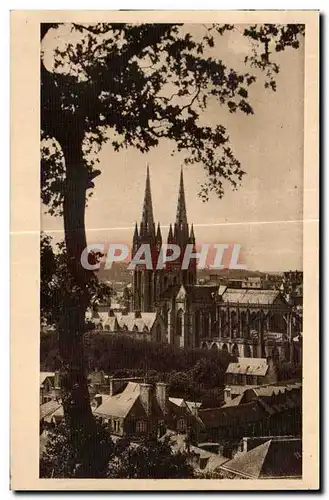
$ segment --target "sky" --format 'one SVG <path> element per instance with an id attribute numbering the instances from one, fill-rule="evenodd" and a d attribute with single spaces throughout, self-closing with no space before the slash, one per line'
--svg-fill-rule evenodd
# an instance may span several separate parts
<path id="1" fill-rule="evenodd" d="M 206 179 L 202 166 L 198 164 L 184 167 L 184 176 L 188 221 L 194 224 L 197 243 L 236 243 L 241 245 L 241 260 L 249 269 L 265 271 L 282 271 L 288 269 L 302 269 L 303 170 L 303 126 L 304 46 L 297 50 L 289 49 L 275 57 L 281 68 L 277 80 L 277 92 L 264 89 L 264 80 L 259 80 L 250 89 L 250 98 L 255 114 L 249 117 L 241 113 L 231 114 L 215 100 L 202 118 L 211 125 L 221 124 L 227 127 L 234 152 L 246 174 L 243 178 L 241 187 L 235 192 L 228 185 L 224 196 L 221 200 L 214 195 L 205 203 L 197 196 L 201 185 Z M 148 154 L 142 154 L 131 148 L 117 153 L 112 150 L 110 144 L 105 144 L 99 154 L 101 175 L 96 179 L 94 192 L 86 210 L 87 243 L 110 242 L 130 243 L 135 222 L 141 220 L 147 162 L 150 168 L 154 218 L 163 228 L 163 236 L 167 233 L 169 223 L 175 220 L 180 173 L 183 157 L 179 155 L 171 156 L 172 144 L 166 140 Z M 248 42 L 240 35 L 240 28 L 223 36 L 215 52 L 228 66 L 239 70 L 248 71 L 243 62 L 250 49 Z M 63 220 L 45 213 L 45 207 L 41 206 L 41 228 L 53 236 L 55 241 L 63 238 Z M 52 48 L 68 38 L 68 30 L 64 27 L 56 33 L 58 39 L 50 35 L 44 46 L 46 56 L 50 61 Z M 195 24 L 184 28 L 192 33 L 198 33 L 201 28 Z"/>

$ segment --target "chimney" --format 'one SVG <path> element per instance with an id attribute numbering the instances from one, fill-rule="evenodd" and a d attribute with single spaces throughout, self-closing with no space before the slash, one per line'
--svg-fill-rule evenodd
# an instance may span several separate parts
<path id="1" fill-rule="evenodd" d="M 224 392 L 224 398 L 225 404 L 230 403 L 232 399 L 231 392 L 231 388 L 229 387 L 225 387 Z"/>
<path id="2" fill-rule="evenodd" d="M 156 382 L 156 398 L 159 405 L 164 415 L 167 413 L 168 407 L 167 403 L 168 399 L 167 394 L 167 384 L 162 382 L 158 382 L 157 384 Z"/>
<path id="3" fill-rule="evenodd" d="M 140 399 L 143 406 L 147 415 L 150 415 L 151 411 L 151 390 L 152 388 L 151 384 L 144 383 L 140 383 Z"/>

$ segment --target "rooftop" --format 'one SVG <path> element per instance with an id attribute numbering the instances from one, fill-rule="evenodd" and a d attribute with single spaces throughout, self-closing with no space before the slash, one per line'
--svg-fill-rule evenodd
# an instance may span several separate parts
<path id="1" fill-rule="evenodd" d="M 302 473 L 302 455 L 301 440 L 297 438 L 278 439 L 273 438 L 245 453 L 236 456 L 236 457 L 220 466 L 221 469 L 232 473 L 244 478 L 254 479 L 263 478 L 278 478 L 301 477 Z"/>
<path id="2" fill-rule="evenodd" d="M 226 371 L 227 374 L 241 374 L 257 376 L 265 376 L 268 369 L 268 364 L 266 358 L 238 358 L 238 362 L 231 362 L 228 367 Z"/>
<path id="3" fill-rule="evenodd" d="M 105 397 L 101 405 L 94 411 L 95 415 L 106 417 L 110 416 L 123 417 L 127 415 L 138 398 L 140 394 L 140 387 L 138 383 L 129 382 L 123 392 L 115 396 L 111 396 Z"/>

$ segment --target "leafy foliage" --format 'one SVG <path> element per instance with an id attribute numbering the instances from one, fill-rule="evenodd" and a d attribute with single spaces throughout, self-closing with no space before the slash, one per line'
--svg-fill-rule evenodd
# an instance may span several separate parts
<path id="1" fill-rule="evenodd" d="M 84 154 L 84 165 L 80 168 L 87 170 L 88 175 L 80 177 L 86 189 L 93 187 L 93 178 L 100 173 L 95 167 L 97 153 L 107 140 L 116 151 L 131 146 L 145 153 L 158 145 L 161 140 L 170 140 L 174 151 L 185 151 L 185 163 L 200 163 L 210 179 L 202 186 L 200 194 L 205 201 L 211 191 L 221 197 L 224 192 L 224 182 L 237 189 L 244 173 L 231 147 L 228 133 L 224 125 L 208 126 L 203 121 L 203 112 L 216 101 L 233 113 L 237 111 L 252 115 L 253 109 L 249 99 L 249 88 L 258 78 L 257 70 L 265 74 L 265 86 L 276 90 L 275 76 L 280 71 L 274 55 L 288 47 L 298 48 L 304 32 L 304 25 L 256 25 L 246 27 L 242 35 L 251 42 L 251 55 L 245 58 L 246 72 L 235 71 L 218 58 L 216 50 L 224 33 L 240 29 L 231 25 L 204 25 L 193 35 L 187 31 L 186 26 L 177 24 L 114 24 L 102 23 L 93 25 L 42 25 L 43 41 L 63 28 L 70 32 L 65 43 L 60 43 L 54 53 L 52 65 L 46 64 L 43 54 L 41 68 L 41 126 L 44 139 L 51 141 L 56 151 L 51 162 L 49 154 L 51 147 L 43 151 L 42 174 L 42 198 L 53 214 L 60 213 L 66 185 L 61 181 L 69 153 L 69 140 L 79 144 Z"/>
<path id="2" fill-rule="evenodd" d="M 211 407 L 218 406 L 222 400 L 225 372 L 229 362 L 235 359 L 225 352 L 199 349 L 180 349 L 172 345 L 137 340 L 120 335 L 105 335 L 92 333 L 89 337 L 85 336 L 85 344 L 84 348 L 85 354 L 89 361 L 90 370 L 97 368 L 117 377 L 145 377 L 150 384 L 159 381 L 164 381 L 168 383 L 169 394 L 173 397 L 182 397 L 188 400 L 203 400 L 204 406 Z M 57 338 L 54 333 L 42 333 L 41 340 L 40 361 L 43 369 L 52 371 L 60 367 Z"/>
<path id="3" fill-rule="evenodd" d="M 169 443 L 169 439 L 158 441 L 155 439 L 148 439 L 136 445 L 132 445 L 127 441 L 119 441 L 116 445 L 113 458 L 109 465 L 109 470 L 108 477 L 112 478 L 145 479 L 169 479 L 192 478 L 194 477 L 192 466 L 188 463 L 186 455 L 180 452 L 174 452 Z"/>
<path id="4" fill-rule="evenodd" d="M 193 477 L 193 468 L 188 464 L 186 455 L 173 452 L 168 440 L 158 441 L 154 438 L 145 439 L 137 445 L 124 438 L 114 444 L 112 440 L 107 427 L 96 420 L 96 433 L 92 436 L 81 429 L 73 433 L 63 420 L 58 426 L 48 431 L 45 449 L 40 458 L 40 478 L 189 478 Z"/>
<path id="5" fill-rule="evenodd" d="M 69 259 L 63 242 L 58 243 L 54 248 L 52 245 L 52 240 L 50 236 L 43 234 L 41 236 L 41 281 L 40 300 L 41 318 L 43 323 L 49 326 L 60 326 L 63 318 L 64 312 L 80 305 L 84 301 L 86 305 L 95 309 L 98 305 L 109 297 L 111 293 L 111 289 L 105 284 L 99 281 L 94 273 L 85 288 L 82 284 L 73 277 L 69 270 L 68 263 Z M 98 256 L 92 254 L 91 258 L 98 258 Z"/>
<path id="6" fill-rule="evenodd" d="M 97 421 L 96 424 L 96 432 L 92 434 L 87 431 L 83 428 L 72 431 L 63 420 L 58 426 L 48 431 L 46 448 L 40 459 L 40 477 L 47 478 L 104 478 L 107 476 L 108 464 L 113 454 L 114 446 L 108 430 L 104 425 Z"/>

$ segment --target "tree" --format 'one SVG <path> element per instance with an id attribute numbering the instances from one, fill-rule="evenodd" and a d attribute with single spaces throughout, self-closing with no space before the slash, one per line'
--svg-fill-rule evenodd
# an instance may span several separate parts
<path id="1" fill-rule="evenodd" d="M 85 220 L 86 194 L 94 186 L 93 179 L 100 174 L 95 156 L 105 141 L 110 142 L 116 151 L 124 147 L 134 147 L 144 153 L 157 146 L 161 140 L 171 140 L 174 150 L 186 152 L 185 163 L 201 163 L 209 178 L 201 188 L 200 196 L 207 201 L 210 191 L 222 197 L 225 184 L 237 189 L 244 173 L 231 148 L 227 131 L 223 125 L 211 127 L 202 123 L 202 113 L 216 99 L 231 112 L 254 113 L 249 99 L 248 88 L 256 81 L 256 74 L 265 73 L 265 86 L 275 90 L 275 77 L 279 70 L 274 54 L 289 47 L 298 48 L 304 25 L 258 25 L 246 27 L 242 35 L 253 43 L 250 55 L 245 59 L 250 71 L 241 73 L 227 66 L 214 55 L 214 49 L 225 31 L 236 29 L 230 25 L 204 25 L 204 33 L 197 37 L 187 33 L 183 25 L 171 24 L 101 24 L 90 25 L 65 25 L 74 37 L 55 51 L 54 65 L 47 65 L 43 52 L 41 59 L 41 136 L 42 140 L 41 191 L 42 199 L 52 214 L 63 214 L 68 270 L 73 291 L 77 286 L 81 292 L 77 301 L 72 290 L 72 307 L 64 309 L 59 331 L 60 354 L 67 371 L 71 373 L 62 388 L 67 400 L 74 403 L 64 406 L 65 416 L 76 428 L 86 425 L 92 429 L 94 425 L 89 405 L 82 355 L 82 336 L 85 329 L 85 314 L 89 300 L 88 286 L 93 275 L 80 264 L 81 254 L 86 247 Z M 52 31 L 63 29 L 60 24 L 41 24 L 41 41 L 43 45 Z"/>
<path id="2" fill-rule="evenodd" d="M 54 249 L 50 236 L 42 234 L 40 247 L 41 259 L 41 278 L 40 301 L 41 319 L 43 324 L 55 327 L 58 332 L 69 331 L 71 327 L 74 333 L 77 324 L 69 322 L 80 316 L 77 312 L 82 302 L 95 309 L 104 299 L 110 296 L 112 290 L 106 285 L 98 281 L 96 276 L 92 274 L 85 287 L 76 281 L 70 270 L 68 253 L 63 242 L 58 243 Z M 90 410 L 90 404 L 87 385 L 84 372 L 81 368 L 83 361 L 83 354 L 82 343 L 78 342 L 73 338 L 71 342 L 63 342 L 63 336 L 59 335 L 59 348 L 61 356 L 67 361 L 61 365 L 61 384 L 65 389 L 79 382 L 80 390 L 73 399 L 69 390 L 63 391 L 62 402 L 65 411 L 71 421 L 72 428 L 76 427 L 80 429 L 82 425 L 77 425 L 80 419 L 79 415 L 82 406 Z M 81 317 L 81 322 L 78 326 L 78 331 L 81 336 L 88 331 L 88 324 Z M 74 363 L 78 357 L 79 365 Z M 96 254 L 90 257 L 97 259 Z"/>
<path id="3" fill-rule="evenodd" d="M 194 478 L 193 469 L 188 462 L 186 454 L 179 452 L 174 452 L 171 447 L 168 438 L 160 441 L 150 438 L 141 442 L 137 445 L 132 445 L 126 440 L 119 441 L 116 445 L 113 458 L 109 465 L 108 477 L 112 478 L 159 479 L 167 479 Z"/>
<path id="4" fill-rule="evenodd" d="M 95 431 L 92 435 L 85 426 L 80 428 L 78 433 L 72 431 L 68 424 L 63 420 L 58 426 L 48 431 L 45 449 L 40 458 L 40 477 L 45 478 L 103 478 L 107 477 L 109 462 L 113 456 L 114 446 L 107 427 L 95 420 Z"/>

